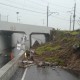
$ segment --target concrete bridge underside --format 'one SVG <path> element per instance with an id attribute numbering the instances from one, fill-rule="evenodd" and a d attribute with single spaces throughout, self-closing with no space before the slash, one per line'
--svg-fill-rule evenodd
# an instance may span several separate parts
<path id="1" fill-rule="evenodd" d="M 13 49 L 17 47 L 16 44 L 17 46 L 17 42 L 21 42 L 21 41 L 25 34 L 26 39 L 27 38 L 25 42 L 22 44 L 25 44 L 25 49 L 29 49 L 32 45 L 33 42 L 32 42 L 33 38 L 34 40 L 37 41 L 35 40 L 45 42 L 49 41 L 49 37 L 50 31 L 52 28 L 49 28 L 41 26 L 30 25 L 24 24 L 13 23 L 7 22 L 0 22 L 0 67 L 5 64 L 9 61 L 10 61 L 10 54 L 11 54 Z M 14 56 L 17 56 L 17 52 L 16 54 L 14 53 L 13 52 Z M 37 36 L 37 38 L 34 38 L 33 37 L 33 36 Z"/>
<path id="2" fill-rule="evenodd" d="M 25 32 L 19 31 L 12 31 L 0 30 L 0 67 L 1 67 L 11 60 L 11 55 L 9 55 L 13 52 L 12 51 L 15 47 L 16 46 L 12 46 L 12 35 L 15 33 L 25 34 Z"/>
<path id="3" fill-rule="evenodd" d="M 0 70 L 0 80 L 7 80 L 5 79 L 9 80 L 10 78 L 14 73 L 17 69 L 18 67 L 19 61 L 22 60 L 23 55 L 24 57 L 25 50 L 26 49 L 29 49 L 32 45 L 32 40 L 34 36 L 38 36 L 35 38 L 34 39 L 34 40 L 43 41 L 43 39 L 45 43 L 49 37 L 50 31 L 51 29 L 52 31 L 52 28 L 42 27 L 44 26 L 39 26 L 24 24 L 13 23 L 7 22 L 0 22 L 0 67 L 2 67 Z M 20 52 L 16 52 L 16 57 L 14 57 L 11 61 L 11 56 L 13 49 L 17 50 L 16 47 L 17 43 L 20 43 L 21 41 L 21 46 L 24 45 L 25 45 L 25 49 L 21 48 Z"/>

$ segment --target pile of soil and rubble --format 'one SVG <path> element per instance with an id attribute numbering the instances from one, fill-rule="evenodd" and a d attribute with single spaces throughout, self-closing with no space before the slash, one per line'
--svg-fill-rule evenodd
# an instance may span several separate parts
<path id="1" fill-rule="evenodd" d="M 41 61 L 52 62 L 50 63 L 57 62 L 58 62 L 59 67 L 60 66 L 64 66 L 68 68 L 68 69 L 77 70 L 79 71 L 80 69 L 80 33 L 79 35 L 80 32 L 78 31 L 73 31 L 75 32 L 71 31 L 72 32 L 66 31 L 58 31 L 54 30 L 51 35 L 51 40 L 50 38 L 51 41 L 38 47 L 37 49 L 36 47 L 36 51 L 35 60 Z"/>

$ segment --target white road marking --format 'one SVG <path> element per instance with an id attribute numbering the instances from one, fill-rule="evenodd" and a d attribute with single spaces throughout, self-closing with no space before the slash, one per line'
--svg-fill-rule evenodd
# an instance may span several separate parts
<path id="1" fill-rule="evenodd" d="M 23 75 L 21 80 L 25 80 L 24 79 L 26 75 L 26 71 L 27 73 L 28 68 L 26 68 Z"/>

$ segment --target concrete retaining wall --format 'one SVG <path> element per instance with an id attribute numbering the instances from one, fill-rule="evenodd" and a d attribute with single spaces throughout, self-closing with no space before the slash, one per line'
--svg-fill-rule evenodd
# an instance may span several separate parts
<path id="1" fill-rule="evenodd" d="M 4 66 L 0 69 L 0 80 L 9 80 L 15 72 L 16 71 L 18 67 L 19 61 L 20 60 L 24 58 L 24 51 L 21 51 L 19 54 L 19 55 L 9 62 Z"/>

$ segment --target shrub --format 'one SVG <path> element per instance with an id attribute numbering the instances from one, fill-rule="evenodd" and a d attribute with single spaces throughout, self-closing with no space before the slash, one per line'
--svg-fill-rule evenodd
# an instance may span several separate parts
<path id="1" fill-rule="evenodd" d="M 49 51 L 55 51 L 61 48 L 62 47 L 58 45 L 53 47 L 51 44 L 48 44 L 37 48 L 36 51 L 36 52 L 38 55 L 42 55 L 44 52 Z"/>
<path id="2" fill-rule="evenodd" d="M 70 34 L 75 36 L 76 35 L 80 33 L 77 31 L 72 31 L 74 32 L 70 32 Z"/>

